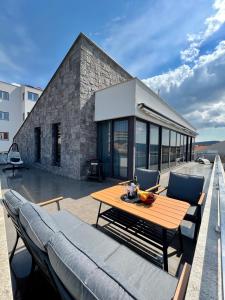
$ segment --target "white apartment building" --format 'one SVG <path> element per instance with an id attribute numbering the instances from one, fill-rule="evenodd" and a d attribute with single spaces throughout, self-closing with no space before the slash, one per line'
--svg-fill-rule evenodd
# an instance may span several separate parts
<path id="1" fill-rule="evenodd" d="M 39 88 L 35 88 L 31 86 L 25 85 L 13 84 L 7 83 L 0 81 L 0 152 L 7 152 L 13 141 L 14 136 L 32 109 L 35 103 L 43 91 Z"/>

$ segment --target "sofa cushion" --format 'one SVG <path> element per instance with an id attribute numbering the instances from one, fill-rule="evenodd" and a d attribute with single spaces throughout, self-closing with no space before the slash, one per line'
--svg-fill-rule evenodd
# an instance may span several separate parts
<path id="1" fill-rule="evenodd" d="M 141 295 L 141 299 L 152 299 L 163 300 L 172 299 L 177 285 L 178 279 L 170 275 L 166 272 L 154 265 L 125 246 L 122 245 L 105 261 L 106 267 L 112 269 L 116 272 L 120 273 L 120 277 L 122 285 L 126 281 L 130 285 L 137 289 Z"/>
<path id="2" fill-rule="evenodd" d="M 27 200 L 22 196 L 20 194 L 13 190 L 8 190 L 4 195 L 4 199 L 7 204 L 7 205 L 10 210 L 10 211 L 12 214 L 17 216 L 19 214 L 19 210 L 22 206 L 23 204 L 27 203 Z"/>
<path id="3" fill-rule="evenodd" d="M 186 201 L 192 204 L 192 205 L 196 205 L 201 194 L 203 189 L 204 182 L 204 178 L 203 176 L 199 176 L 189 175 L 172 172 L 170 172 L 169 184 L 168 185 L 167 196 L 173 198 L 180 200 Z"/>
<path id="4" fill-rule="evenodd" d="M 53 219 L 48 213 L 45 209 L 39 207 L 39 206 L 29 202 L 28 202 L 22 206 L 19 211 L 19 218 L 22 225 L 30 239 L 35 243 L 37 247 L 39 247 L 42 251 L 46 251 L 45 247 L 50 238 L 52 234 L 59 231 L 59 229 L 57 225 Z"/>
<path id="5" fill-rule="evenodd" d="M 68 230 L 71 231 L 73 233 L 79 225 L 83 224 L 83 221 L 82 221 L 77 217 L 69 212 L 65 210 L 61 210 L 51 214 L 51 216 L 57 225 L 60 231 Z"/>
<path id="6" fill-rule="evenodd" d="M 160 172 L 157 170 L 153 170 L 137 168 L 135 171 L 135 176 L 137 176 L 137 180 L 140 185 L 140 188 L 143 190 L 145 190 L 154 186 L 158 184 L 160 177 Z"/>
<path id="7" fill-rule="evenodd" d="M 120 275 L 113 271 L 107 272 L 104 269 L 104 262 L 99 260 L 97 263 L 77 247 L 61 233 L 57 233 L 52 237 L 47 246 L 48 253 L 51 264 L 58 277 L 69 292 L 75 299 L 87 300 L 96 299 L 104 299 L 111 300 L 118 299 L 122 300 L 139 298 L 137 291 L 131 286 L 125 284 L 123 285 L 120 284 Z M 105 248 L 107 248 L 106 244 Z"/>
<path id="8" fill-rule="evenodd" d="M 62 234 L 67 238 L 81 250 L 91 257 L 97 262 L 101 257 L 101 261 L 107 259 L 120 245 L 118 242 L 86 223 L 80 220 L 76 217 L 67 212 L 63 212 L 55 215 L 53 217 L 55 221 L 59 227 Z M 64 222 L 65 216 L 68 219 Z M 70 222 L 67 220 L 71 218 Z"/>

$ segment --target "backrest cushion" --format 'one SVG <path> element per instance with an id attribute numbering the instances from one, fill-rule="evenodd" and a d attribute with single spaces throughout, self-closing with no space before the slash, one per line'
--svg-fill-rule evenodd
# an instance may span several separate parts
<path id="1" fill-rule="evenodd" d="M 7 206 L 12 214 L 17 216 L 19 214 L 19 210 L 22 206 L 24 204 L 28 202 L 25 198 L 15 191 L 13 190 L 8 190 L 4 195 L 4 199 L 7 205 Z"/>
<path id="2" fill-rule="evenodd" d="M 204 181 L 204 177 L 202 176 L 197 176 L 178 173 L 172 172 L 170 172 L 169 184 L 168 185 L 167 196 L 173 198 L 189 202 L 192 205 L 196 205 L 201 194 L 203 189 Z"/>
<path id="3" fill-rule="evenodd" d="M 145 190 L 154 186 L 158 184 L 159 182 L 160 176 L 160 172 L 157 170 L 153 170 L 137 168 L 135 171 L 135 176 L 137 176 L 137 180 L 140 185 L 140 188 L 143 190 Z"/>
<path id="4" fill-rule="evenodd" d="M 74 299 L 86 300 L 97 299 L 105 299 L 110 300 L 119 299 L 124 300 L 137 298 L 130 293 L 134 288 L 130 285 L 127 289 L 124 285 L 120 284 L 120 276 L 117 272 L 109 271 L 109 267 L 104 269 L 104 262 L 101 262 L 101 257 L 99 257 L 98 262 L 92 259 L 88 254 L 81 250 L 61 233 L 56 233 L 51 239 L 47 245 L 47 249 L 51 265 L 58 277 Z"/>
<path id="5" fill-rule="evenodd" d="M 47 211 L 37 205 L 28 202 L 22 206 L 19 212 L 19 219 L 22 226 L 31 240 L 35 243 L 37 247 L 43 251 L 46 251 L 46 245 L 50 238 L 54 233 L 59 231 L 58 227 L 53 218 L 49 215 Z"/>

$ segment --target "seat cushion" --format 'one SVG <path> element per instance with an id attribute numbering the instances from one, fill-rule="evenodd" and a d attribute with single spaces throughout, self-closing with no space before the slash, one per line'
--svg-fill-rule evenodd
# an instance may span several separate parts
<path id="1" fill-rule="evenodd" d="M 83 221 L 82 221 L 77 217 L 69 212 L 65 210 L 61 210 L 51 214 L 51 216 L 57 225 L 59 229 L 59 230 L 63 231 L 66 230 L 73 232 L 75 232 L 75 230 L 79 225 L 83 224 Z"/>
<path id="2" fill-rule="evenodd" d="M 87 252 L 76 243 L 76 239 L 71 240 L 61 233 L 57 233 L 52 237 L 47 246 L 48 253 L 51 264 L 58 277 L 74 298 L 85 299 L 139 299 L 144 300 L 154 299 L 165 300 L 173 297 L 177 284 L 178 279 L 165 272 L 126 247 L 117 243 L 117 247 L 108 255 L 104 255 L 104 250 L 106 251 L 110 242 L 106 243 L 104 248 L 97 258 L 95 250 L 91 250 L 97 247 L 98 241 L 95 237 L 99 234 L 102 236 L 101 232 L 93 228 L 97 235 L 92 238 L 92 244 Z M 83 240 L 89 241 L 90 237 L 83 232 Z M 112 239 L 106 236 L 108 240 Z"/>
<path id="3" fill-rule="evenodd" d="M 48 253 L 51 265 L 58 277 L 69 292 L 74 298 L 82 300 L 100 299 L 115 300 L 113 299 L 123 300 L 139 298 L 138 294 L 132 286 L 124 286 L 120 284 L 120 276 L 116 272 L 110 271 L 110 274 L 104 271 L 104 262 L 100 261 L 96 262 L 78 248 L 61 233 L 57 233 L 52 237 L 47 246 Z M 82 236 L 86 238 L 85 235 Z M 107 248 L 106 244 L 105 248 Z"/>
<path id="4" fill-rule="evenodd" d="M 24 204 L 28 202 L 25 198 L 15 191 L 13 190 L 8 190 L 4 195 L 4 199 L 9 209 L 12 214 L 17 216 L 19 214 L 19 210 L 22 206 Z"/>
<path id="5" fill-rule="evenodd" d="M 170 275 L 166 272 L 154 265 L 125 246 L 121 245 L 105 262 L 106 265 L 112 269 L 120 274 L 121 283 L 127 281 L 129 285 L 133 286 L 141 295 L 141 299 L 152 299 L 163 300 L 172 299 L 177 285 L 178 279 Z"/>
<path id="6" fill-rule="evenodd" d="M 204 182 L 204 178 L 203 176 L 199 176 L 189 175 L 172 172 L 170 172 L 170 176 L 168 185 L 167 196 L 173 198 L 189 202 L 192 205 L 196 205 L 201 194 L 203 189 Z"/>
<path id="7" fill-rule="evenodd" d="M 45 209 L 39 207 L 39 206 L 29 202 L 28 202 L 22 206 L 19 211 L 19 218 L 20 222 L 30 239 L 34 242 L 37 247 L 43 251 L 47 251 L 45 247 L 50 238 L 54 233 L 59 231 L 59 229 L 57 225 L 53 219 L 48 213 Z"/>
<path id="8" fill-rule="evenodd" d="M 137 180 L 140 185 L 140 188 L 143 190 L 145 190 L 154 186 L 158 184 L 159 182 L 160 176 L 160 172 L 157 170 L 152 170 L 137 168 L 135 171 L 135 176 L 137 176 Z"/>
<path id="9" fill-rule="evenodd" d="M 84 252 L 97 262 L 101 257 L 101 261 L 106 260 L 120 245 L 118 242 L 88 224 L 82 222 L 74 231 L 73 227 L 69 228 L 65 228 L 61 231 L 65 236 L 68 239 L 82 251 Z"/>

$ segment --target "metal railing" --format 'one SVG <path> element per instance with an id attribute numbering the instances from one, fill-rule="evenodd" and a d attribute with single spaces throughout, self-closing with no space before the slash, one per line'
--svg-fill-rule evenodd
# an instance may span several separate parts
<path id="1" fill-rule="evenodd" d="M 218 189 L 219 209 L 219 215 L 220 231 L 220 235 L 221 243 L 220 241 L 221 247 L 221 264 L 222 294 L 223 299 L 225 299 L 225 177 L 224 168 L 221 161 L 220 157 L 217 155 L 215 159 L 216 167 L 217 167 L 218 185 Z"/>

